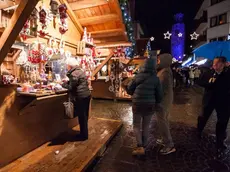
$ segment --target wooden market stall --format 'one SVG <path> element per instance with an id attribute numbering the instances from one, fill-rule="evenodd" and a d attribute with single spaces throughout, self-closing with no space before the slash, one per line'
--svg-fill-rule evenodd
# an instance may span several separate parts
<path id="1" fill-rule="evenodd" d="M 93 79 L 92 84 L 93 89 L 92 94 L 93 98 L 99 98 L 114 99 L 117 97 L 115 92 L 110 89 L 113 87 L 116 85 L 111 86 L 111 82 L 106 82 L 107 80 L 106 76 L 110 75 L 112 71 L 111 69 L 112 63 L 119 62 L 119 57 L 114 55 L 114 50 L 117 47 L 128 47 L 132 44 L 128 41 L 127 28 L 124 23 L 123 15 L 120 6 L 119 1 L 115 0 L 106 1 L 104 0 L 99 0 L 92 4 L 87 4 L 83 1 L 74 1 L 70 3 L 72 8 L 79 18 L 79 21 L 83 27 L 87 27 L 87 31 L 90 33 L 93 38 L 96 45 L 97 62 L 97 66 L 92 75 Z M 107 74 L 102 74 L 105 70 Z"/>
<path id="2" fill-rule="evenodd" d="M 70 121 L 63 120 L 63 103 L 67 98 L 67 94 L 64 92 L 59 93 L 51 92 L 39 93 L 17 92 L 17 86 L 23 83 L 8 83 L 8 79 L 2 77 L 2 83 L 0 86 L 0 100 L 1 104 L 0 109 L 0 145 L 1 149 L 0 160 L 0 167 L 1 167 L 48 141 L 52 139 L 62 132 L 77 125 L 78 123 L 77 119 L 69 120 Z M 24 25 L 35 7 L 35 5 L 38 11 L 42 2 L 27 0 L 29 1 L 18 1 L 5 3 L 6 7 L 1 4 L 1 18 L 0 16 L 2 34 L 1 41 L 0 62 L 2 62 L 1 71 L 2 76 L 8 76 L 4 72 L 6 71 L 20 80 L 20 69 L 21 67 L 16 64 L 21 52 L 25 50 L 23 42 L 29 44 L 35 41 L 46 43 L 53 35 L 57 40 L 61 40 L 61 35 L 59 32 L 59 27 L 54 28 L 51 24 L 45 29 L 48 34 L 44 37 L 33 34 L 31 28 L 28 28 L 28 33 L 26 33 L 27 40 L 22 40 L 22 32 Z M 77 26 L 75 21 L 69 17 L 68 22 L 70 31 L 65 33 L 62 37 L 67 42 L 65 48 L 72 53 L 76 53 L 76 40 L 80 40 L 83 30 L 81 27 Z M 49 8 L 49 1 L 44 1 L 43 7 Z M 38 23 L 38 31 L 41 25 Z M 16 39 L 18 43 L 14 43 Z M 10 50 L 11 45 L 13 45 Z"/>
<path id="3" fill-rule="evenodd" d="M 91 80 L 112 57 L 113 53 L 108 47 L 124 45 L 131 45 L 129 44 L 118 0 L 86 0 L 82 1 L 70 0 L 45 0 L 41 1 L 37 0 L 7 0 L 0 3 L 0 25 L 2 34 L 0 40 L 0 69 L 1 73 L 0 96 L 0 146 L 1 150 L 0 159 L 0 168 L 15 160 L 56 137 L 61 133 L 71 128 L 75 127 L 78 123 L 78 119 L 65 120 L 63 116 L 64 110 L 63 102 L 67 100 L 67 91 L 58 86 L 58 81 L 61 78 L 55 75 L 54 68 L 58 60 L 72 56 L 78 59 L 82 67 L 86 72 L 90 83 Z M 94 52 L 98 56 L 97 48 L 105 47 L 107 53 L 103 62 L 98 65 L 91 65 L 94 61 L 92 58 Z M 108 139 L 119 129 L 120 123 L 117 123 L 108 135 Z M 46 80 L 42 80 L 37 78 L 33 81 L 31 75 L 35 78 L 37 74 L 45 76 Z M 42 87 L 45 82 L 52 87 L 47 90 Z M 24 62 L 25 58 L 34 66 L 28 68 L 27 63 Z M 97 87 L 92 84 L 94 91 L 99 91 L 102 89 Z M 64 70 L 62 65 L 56 68 Z M 27 82 L 34 83 L 28 86 Z M 34 89 L 36 85 L 40 89 Z M 62 73 L 57 74 L 62 76 Z M 33 82 L 38 80 L 40 82 Z"/>

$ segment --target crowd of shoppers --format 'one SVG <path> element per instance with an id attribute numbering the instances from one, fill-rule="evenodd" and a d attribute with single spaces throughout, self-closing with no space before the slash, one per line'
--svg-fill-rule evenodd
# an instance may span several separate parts
<path id="1" fill-rule="evenodd" d="M 172 56 L 169 54 L 162 54 L 156 58 L 152 57 L 146 60 L 142 68 L 132 81 L 127 84 L 123 85 L 127 91 L 128 94 L 132 95 L 132 106 L 133 116 L 134 132 L 136 136 L 137 146 L 133 151 L 133 155 L 145 155 L 145 149 L 148 144 L 150 122 L 154 114 L 156 114 L 157 121 L 160 138 L 157 139 L 156 143 L 163 146 L 159 153 L 163 155 L 167 155 L 176 151 L 172 137 L 170 132 L 169 121 L 170 110 L 173 102 L 173 88 L 175 81 L 177 86 L 180 84 L 181 80 L 179 76 L 183 75 L 183 71 L 176 69 L 171 70 Z M 217 152 L 221 153 L 227 149 L 225 142 L 227 136 L 226 131 L 230 116 L 230 69 L 225 57 L 216 57 L 213 62 L 213 67 L 205 72 L 201 76 L 201 71 L 197 68 L 188 70 L 184 75 L 192 86 L 195 82 L 206 90 L 203 97 L 202 113 L 198 118 L 198 122 L 197 129 L 199 138 L 202 139 L 202 133 L 207 122 L 213 111 L 216 110 L 217 114 L 216 135 L 216 144 Z M 89 89 L 87 79 L 84 73 L 78 66 L 78 62 L 73 58 L 67 61 L 68 71 L 67 75 L 69 79 L 68 82 L 64 82 L 63 86 L 68 89 L 71 102 L 73 102 L 75 111 L 74 116 L 79 116 L 80 132 L 80 137 L 84 140 L 88 139 L 88 117 L 90 100 L 91 98 Z"/>
<path id="2" fill-rule="evenodd" d="M 157 117 L 159 131 L 161 138 L 157 139 L 157 143 L 163 145 L 163 147 L 160 151 L 161 155 L 166 155 L 175 152 L 176 150 L 173 143 L 169 127 L 169 123 L 168 119 L 173 99 L 173 74 L 170 67 L 172 62 L 172 56 L 169 54 L 164 54 L 156 58 L 151 58 L 146 60 L 145 63 L 140 71 L 134 78 L 126 87 L 127 93 L 132 95 L 133 105 L 132 110 L 133 108 L 134 131 L 136 136 L 137 142 L 137 148 L 134 148 L 133 155 L 145 155 L 145 146 L 146 148 L 148 139 L 149 125 L 153 115 L 156 113 Z"/>
<path id="3" fill-rule="evenodd" d="M 133 110 L 134 130 L 137 141 L 137 147 L 133 151 L 133 155 L 144 155 L 148 140 L 149 125 L 153 115 L 156 114 L 159 133 L 161 137 L 155 142 L 163 146 L 159 154 L 167 155 L 176 151 L 170 131 L 169 122 L 168 118 L 173 101 L 173 86 L 176 81 L 175 87 L 181 84 L 181 76 L 183 75 L 187 78 L 186 80 L 192 85 L 195 83 L 205 88 L 203 103 L 202 113 L 198 118 L 198 122 L 197 129 L 199 138 L 202 138 L 202 132 L 210 116 L 215 109 L 217 113 L 216 138 L 216 144 L 217 152 L 221 153 L 227 149 L 225 142 L 226 138 L 226 131 L 230 115 L 230 106 L 229 102 L 230 96 L 230 70 L 227 64 L 225 57 L 216 57 L 213 62 L 213 67 L 205 72 L 201 76 L 201 72 L 198 68 L 187 70 L 185 74 L 180 70 L 174 68 L 170 68 L 172 61 L 172 56 L 169 54 L 163 54 L 154 59 L 154 57 L 147 59 L 143 67 L 130 83 L 124 86 L 129 94 L 132 95 L 133 104 L 132 108 Z"/>

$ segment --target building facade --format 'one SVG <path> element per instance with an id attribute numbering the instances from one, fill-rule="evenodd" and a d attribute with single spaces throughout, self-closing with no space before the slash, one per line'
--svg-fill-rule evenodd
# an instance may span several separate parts
<path id="1" fill-rule="evenodd" d="M 198 23 L 198 26 L 196 30 L 196 31 L 199 35 L 200 33 L 199 44 L 203 42 L 222 41 L 227 40 L 228 36 L 230 33 L 230 0 L 204 0 L 195 18 L 195 19 Z"/>

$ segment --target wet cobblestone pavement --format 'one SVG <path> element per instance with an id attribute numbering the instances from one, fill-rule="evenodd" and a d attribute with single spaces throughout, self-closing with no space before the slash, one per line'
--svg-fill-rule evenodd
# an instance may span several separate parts
<path id="1" fill-rule="evenodd" d="M 162 156 L 158 154 L 159 147 L 155 145 L 155 140 L 157 137 L 156 126 L 156 122 L 155 118 L 152 119 L 150 131 L 151 135 L 149 140 L 149 144 L 147 148 L 147 157 L 137 158 L 131 156 L 132 149 L 135 145 L 135 141 L 134 134 L 132 130 L 132 119 L 131 104 L 124 102 L 113 103 L 113 101 L 93 100 L 92 110 L 93 116 L 104 118 L 118 119 L 123 121 L 124 126 L 110 144 L 104 155 L 93 169 L 94 172 L 230 172 L 230 155 L 227 155 L 221 160 L 215 158 L 215 150 L 214 146 L 215 136 L 214 137 L 216 117 L 213 114 L 205 130 L 205 137 L 201 142 L 197 139 L 195 131 L 197 116 L 199 115 L 201 106 L 201 90 L 197 88 L 192 88 L 190 89 L 176 90 L 174 104 L 171 114 L 170 120 L 172 136 L 178 152 L 166 156 Z"/>

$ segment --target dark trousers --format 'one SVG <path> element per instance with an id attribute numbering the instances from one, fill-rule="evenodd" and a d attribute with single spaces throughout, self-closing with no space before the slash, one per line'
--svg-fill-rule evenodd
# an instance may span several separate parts
<path id="1" fill-rule="evenodd" d="M 229 107 L 222 104 L 223 105 L 216 103 L 210 103 L 208 104 L 203 106 L 202 115 L 198 117 L 198 131 L 201 132 L 202 132 L 209 118 L 214 110 L 216 110 L 217 114 L 216 132 L 216 144 L 217 148 L 221 148 L 222 147 L 227 136 L 227 135 L 226 131 L 229 120 L 230 114 Z"/>
<path id="2" fill-rule="evenodd" d="M 78 117 L 80 128 L 80 135 L 85 138 L 88 138 L 88 125 L 89 109 L 90 101 L 91 97 L 90 96 L 88 97 L 76 100 L 74 103 L 75 111 L 75 116 L 79 116 Z"/>

